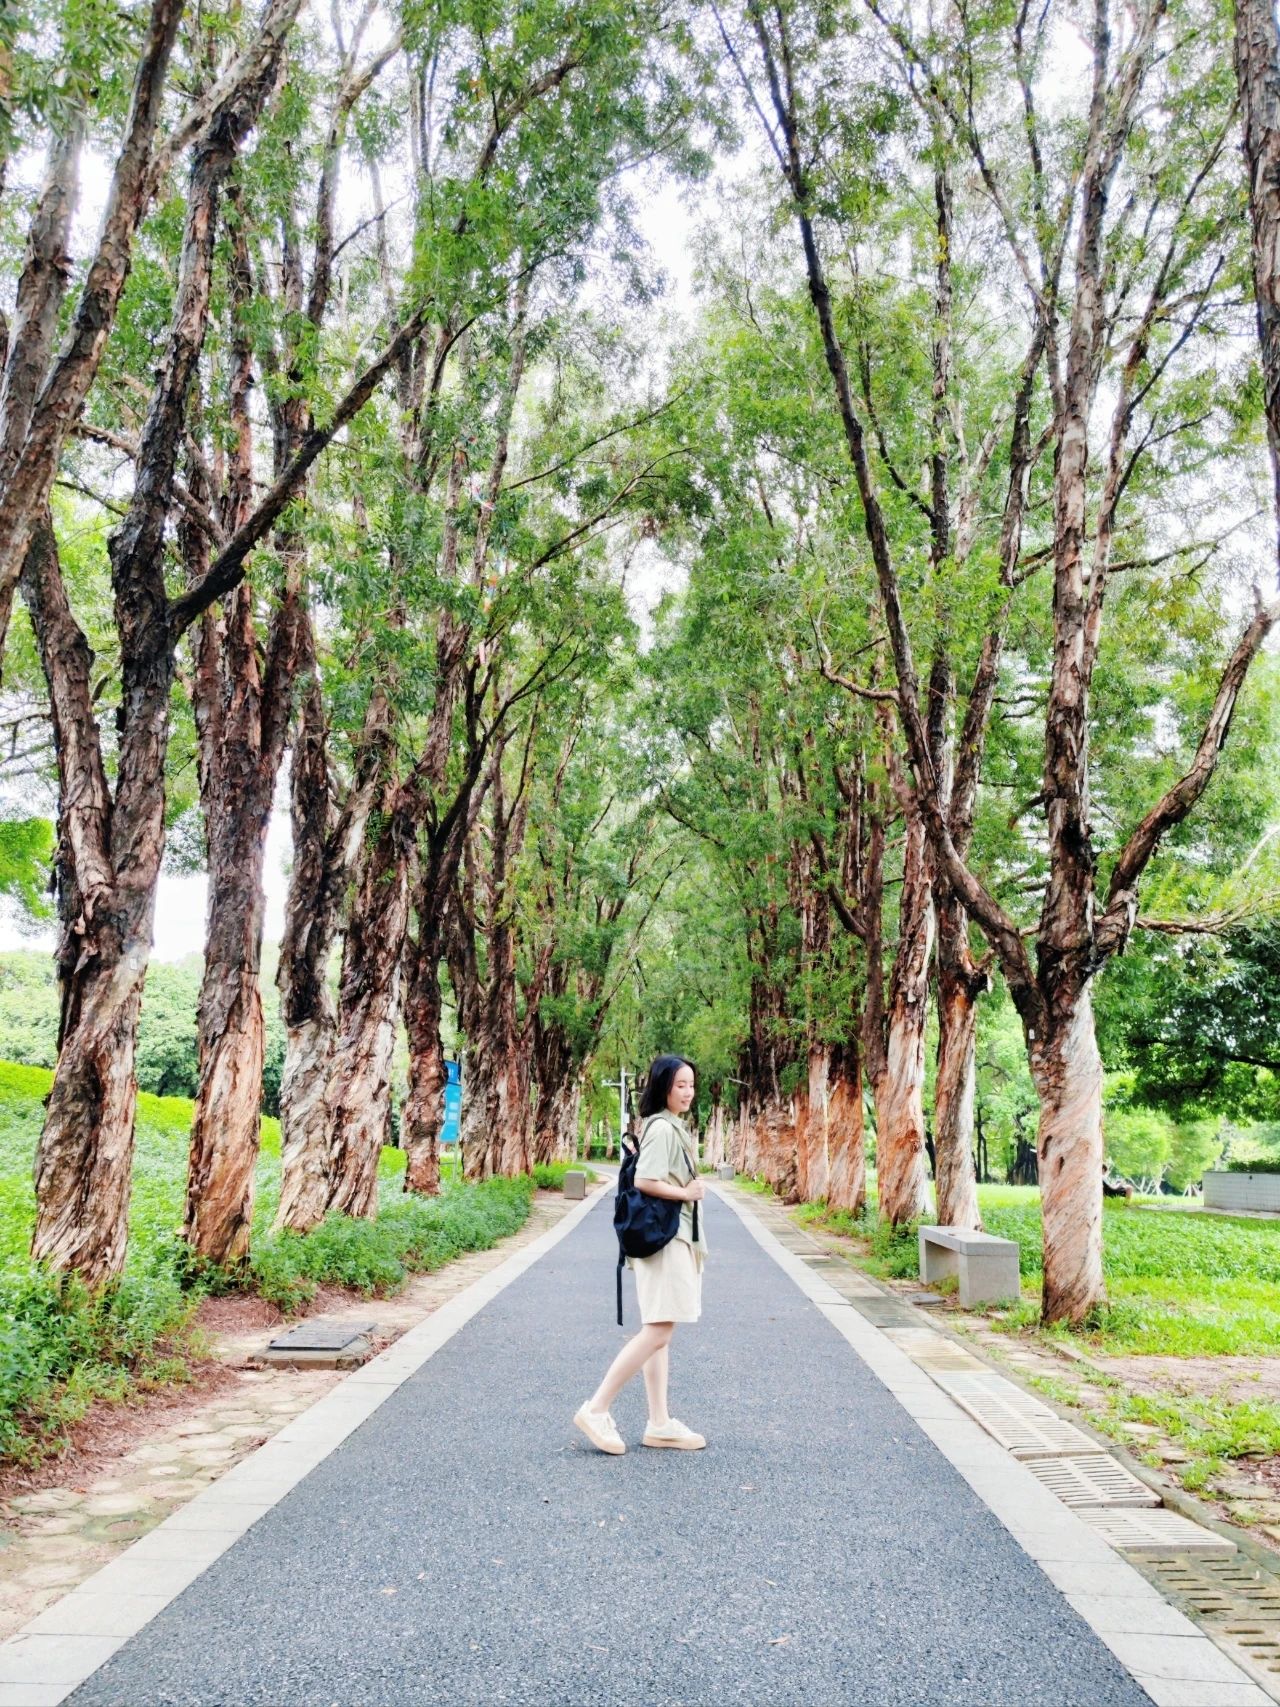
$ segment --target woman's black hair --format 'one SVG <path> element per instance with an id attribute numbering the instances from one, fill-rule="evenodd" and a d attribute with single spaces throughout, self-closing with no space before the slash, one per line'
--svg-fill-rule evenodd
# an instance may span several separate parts
<path id="1" fill-rule="evenodd" d="M 674 1077 L 681 1068 L 687 1067 L 697 1075 L 693 1063 L 680 1056 L 669 1054 L 656 1057 L 649 1070 L 640 1100 L 640 1113 L 642 1117 L 648 1117 L 666 1111 Z"/>

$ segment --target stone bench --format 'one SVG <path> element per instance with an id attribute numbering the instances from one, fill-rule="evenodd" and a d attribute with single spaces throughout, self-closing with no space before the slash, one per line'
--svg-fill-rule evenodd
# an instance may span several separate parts
<path id="1" fill-rule="evenodd" d="M 1014 1299 L 1019 1296 L 1019 1248 L 1016 1242 L 961 1228 L 923 1225 L 919 1229 L 920 1278 L 928 1284 L 950 1274 L 958 1277 L 960 1302 L 963 1306 Z"/>
<path id="2" fill-rule="evenodd" d="M 571 1170 L 565 1173 L 563 1184 L 563 1194 L 566 1199 L 573 1200 L 585 1200 L 587 1183 L 586 1172 L 577 1170 Z"/>
<path id="3" fill-rule="evenodd" d="M 725 1163 L 719 1165 L 717 1169 L 717 1178 L 723 1181 L 732 1181 L 735 1177 L 735 1171 L 732 1164 Z"/>

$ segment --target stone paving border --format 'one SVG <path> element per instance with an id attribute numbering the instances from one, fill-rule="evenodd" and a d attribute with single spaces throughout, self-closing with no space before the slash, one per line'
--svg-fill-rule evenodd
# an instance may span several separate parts
<path id="1" fill-rule="evenodd" d="M 0 1707 L 55 1707 L 194 1581 L 389 1398 L 487 1304 L 574 1229 L 610 1187 L 607 1181 L 567 1212 L 554 1226 L 451 1298 L 375 1358 L 335 1386 L 256 1451 L 0 1645 Z"/>
<path id="2" fill-rule="evenodd" d="M 1143 1577 L 970 1418 L 929 1375 L 806 1262 L 783 1245 L 739 1191 L 708 1185 L 737 1215 L 753 1238 L 824 1315 L 1097 1635 L 1159 1707 L 1272 1707 L 1272 1699 Z"/>

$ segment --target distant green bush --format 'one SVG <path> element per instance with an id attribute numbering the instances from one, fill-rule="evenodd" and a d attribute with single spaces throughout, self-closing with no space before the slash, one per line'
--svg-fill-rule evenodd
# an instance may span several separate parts
<path id="1" fill-rule="evenodd" d="M 1225 1171 L 1243 1173 L 1280 1174 L 1280 1158 L 1265 1158 L 1256 1160 L 1234 1159 L 1222 1165 Z"/>
<path id="2" fill-rule="evenodd" d="M 422 1198 L 406 1194 L 381 1202 L 376 1221 L 333 1215 L 306 1236 L 284 1231 L 258 1240 L 241 1283 L 287 1311 L 307 1303 L 320 1284 L 343 1286 L 368 1294 L 394 1292 L 414 1272 L 432 1272 L 464 1251 L 487 1249 L 518 1229 L 528 1217 L 535 1182 L 527 1176 L 492 1179 L 481 1182 L 445 1184 L 438 1198 Z"/>
<path id="3" fill-rule="evenodd" d="M 154 961 L 148 966 L 138 1035 L 135 1068 L 139 1089 L 160 1097 L 195 1097 L 198 1084 L 197 1012 L 202 972 L 201 958 L 196 954 L 176 963 Z M 52 1069 L 56 1059 L 59 1003 L 54 964 L 50 954 L 31 951 L 0 952 L 0 1059 Z M 265 1046 L 262 1107 L 268 1113 L 277 1115 L 286 1037 L 276 1002 L 264 1002 Z"/>

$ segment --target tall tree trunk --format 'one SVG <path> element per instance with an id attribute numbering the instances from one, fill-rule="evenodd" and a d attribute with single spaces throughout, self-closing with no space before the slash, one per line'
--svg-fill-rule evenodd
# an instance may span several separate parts
<path id="1" fill-rule="evenodd" d="M 329 1121 L 326 1094 L 336 1030 L 336 1006 L 328 983 L 328 964 L 342 900 L 332 842 L 330 783 L 324 703 L 308 624 L 309 677 L 294 737 L 291 771 L 291 807 L 293 862 L 277 976 L 287 1043 L 280 1093 L 281 1193 L 274 1228 L 306 1232 L 323 1218 L 328 1195 Z"/>
<path id="2" fill-rule="evenodd" d="M 196 632 L 193 698 L 198 732 L 201 801 L 205 822 L 209 878 L 205 957 L 198 1011 L 198 1087 L 190 1140 L 184 1236 L 196 1256 L 219 1265 L 242 1260 L 248 1253 L 260 1128 L 265 1037 L 260 984 L 266 840 L 290 716 L 294 676 L 305 619 L 299 597 L 306 549 L 297 534 L 283 533 L 277 537 L 286 571 L 286 591 L 273 616 L 262 669 L 251 587 L 244 582 L 225 598 L 221 624 L 207 611 Z M 232 534 L 251 511 L 253 496 L 253 434 L 249 403 L 253 357 L 243 319 L 236 319 L 230 342 L 230 420 L 236 431 L 223 501 L 223 526 Z M 251 269 L 243 228 L 232 231 L 232 295 L 235 315 L 243 317 L 252 300 Z M 186 522 L 180 530 L 190 585 L 199 585 L 208 571 L 208 541 L 202 531 Z"/>
<path id="3" fill-rule="evenodd" d="M 829 1208 L 859 1215 L 866 1204 L 866 1168 L 861 1056 L 856 1038 L 834 1054 L 829 1080 L 827 1121 L 829 1157 L 829 1176 L 826 1197 Z"/>
<path id="4" fill-rule="evenodd" d="M 533 1161 L 530 1092 L 527 1064 L 514 1033 L 487 1024 L 473 1044 L 469 1039 L 467 1083 L 465 1088 L 461 1140 L 466 1178 L 478 1181 L 497 1175 L 512 1176 L 530 1172 Z"/>
<path id="5" fill-rule="evenodd" d="M 801 1103 L 796 1124 L 797 1146 L 797 1166 L 796 1189 L 801 1201 L 816 1201 L 826 1197 L 829 1183 L 828 1128 L 829 1081 L 831 1058 L 830 1046 L 814 1043 L 809 1049 L 807 1085 Z"/>
<path id="6" fill-rule="evenodd" d="M 75 1271 L 91 1290 L 120 1275 L 125 1261 L 136 1104 L 135 1047 L 150 925 L 149 916 L 139 933 L 138 922 L 126 923 L 122 932 L 110 925 L 84 933 L 74 972 L 62 991 L 63 1026 L 58 1064 L 35 1160 L 37 1211 L 32 1244 L 32 1258 Z"/>
<path id="7" fill-rule="evenodd" d="M 1106 1301 L 1102 1264 L 1102 1188 L 1104 1157 L 1102 1118 L 1102 1065 L 1097 1045 L 1090 986 L 1085 981 L 1074 1000 L 1060 990 L 1058 1010 L 1047 1037 L 1034 1039 L 1030 1064 L 1040 1103 L 1037 1156 L 1042 1208 L 1044 1256 L 1043 1312 L 1046 1321 L 1082 1322 L 1094 1307 Z"/>
<path id="8" fill-rule="evenodd" d="M 61 796 L 58 851 L 60 1024 L 58 1059 L 35 1160 L 36 1211 L 31 1255 L 60 1269 L 74 1269 L 92 1289 L 118 1276 L 124 1266 L 134 1138 L 136 1032 L 152 934 L 155 892 L 163 845 L 163 757 L 167 736 L 172 654 L 125 657 L 126 700 L 131 714 L 117 800 L 112 804 L 93 715 L 90 676 L 92 653 L 66 602 L 51 519 L 46 515 L 33 536 L 22 580 L 51 694 Z"/>
<path id="9" fill-rule="evenodd" d="M 155 895 L 164 843 L 165 772 L 176 634 L 164 577 L 164 535 L 189 388 L 203 347 L 207 326 L 217 209 L 221 187 L 274 79 L 279 40 L 251 82 L 237 86 L 193 151 L 177 284 L 168 333 L 141 435 L 130 504 L 108 543 L 122 676 L 116 796 L 110 800 L 88 678 L 92 655 L 66 598 L 50 518 L 44 513 L 24 568 L 29 606 L 53 703 L 66 857 L 60 964 L 64 974 L 60 1050 L 35 1166 L 37 1202 L 32 1256 L 78 1270 L 94 1286 L 119 1273 L 124 1261 L 136 1091 L 133 1075 L 136 1029 L 152 934 Z M 29 452 L 51 424 L 36 420 L 13 479 L 19 483 Z M 13 584 L 0 575 L 0 628 Z M 115 257 L 122 285 L 132 225 L 126 225 L 124 255 Z M 73 342 L 82 337 L 90 269 Z M 94 327 L 88 341 L 100 344 L 106 329 Z M 71 358 L 64 353 L 51 386 Z"/>
<path id="10" fill-rule="evenodd" d="M 557 1084 L 549 1086 L 538 1085 L 534 1124 L 533 1160 L 540 1164 L 571 1159 L 575 1155 L 582 1096 L 581 1082 L 575 1070 Z"/>
<path id="11" fill-rule="evenodd" d="M 198 1011 L 199 1081 L 190 1144 L 184 1235 L 195 1254 L 220 1265 L 236 1261 L 248 1254 L 256 1164 L 259 1150 L 264 1052 L 264 1022 L 259 980 L 265 897 L 262 867 L 275 778 L 256 771 L 238 778 L 209 802 L 209 905 L 204 967 Z"/>
<path id="12" fill-rule="evenodd" d="M 405 1190 L 428 1196 L 438 1195 L 440 1187 L 439 1139 L 444 1119 L 444 1094 L 447 1075 L 441 1030 L 442 998 L 440 979 L 441 944 L 438 930 L 431 929 L 429 924 L 407 948 L 405 960 L 404 1018 L 408 1039 L 409 1065 L 409 1091 L 401 1113 L 401 1143 L 406 1155 Z"/>
<path id="13" fill-rule="evenodd" d="M 890 980 L 882 1070 L 876 1074 L 873 1085 L 876 1106 L 877 1180 L 880 1217 L 895 1226 L 914 1221 L 928 1211 L 923 1114 L 924 1055 L 928 986 L 934 924 L 928 852 L 924 823 L 914 812 L 907 821 L 899 916 L 899 938 Z"/>
<path id="14" fill-rule="evenodd" d="M 281 1089 L 282 1179 L 280 1202 L 274 1226 L 305 1233 L 324 1217 L 329 1197 L 331 1120 L 328 1092 L 337 1037 L 337 1008 L 329 982 L 329 963 L 350 878 L 379 783 L 391 727 L 389 702 L 383 693 L 374 693 L 363 724 L 355 774 L 340 813 L 332 805 L 336 787 L 327 752 L 327 723 L 311 624 L 305 620 L 300 633 L 300 671 L 307 683 L 294 736 L 291 778 L 293 864 L 277 978 L 286 1033 L 286 1054 Z"/>
<path id="15" fill-rule="evenodd" d="M 1253 268 L 1257 325 L 1264 383 L 1264 398 L 1277 524 L 1280 528 L 1280 32 L 1270 0 L 1236 0 L 1235 64 L 1243 119 L 1243 144 L 1249 179 Z"/>
<path id="16" fill-rule="evenodd" d="M 467 1029 L 468 1065 L 461 1130 L 464 1169 L 468 1179 L 484 1179 L 496 1174 L 512 1176 L 529 1172 L 533 1161 L 533 1122 L 528 1041 L 517 1018 L 515 944 L 511 926 L 500 923 L 489 935 L 489 963 L 477 1018 Z"/>
<path id="17" fill-rule="evenodd" d="M 973 1229 L 981 1228 L 973 1150 L 977 997 L 987 979 L 975 980 L 967 955 L 967 925 L 963 910 L 949 893 L 941 901 L 938 914 L 937 997 L 939 1031 L 934 1125 L 936 1206 L 939 1225 Z"/>
<path id="18" fill-rule="evenodd" d="M 533 1151 L 535 1163 L 550 1163 L 567 1157 L 575 1152 L 582 1092 L 580 1067 L 564 1027 L 555 1023 L 544 1023 L 537 1010 L 530 1017 L 532 1069 L 535 1098 Z"/>
<path id="19" fill-rule="evenodd" d="M 298 632 L 306 620 L 291 590 L 273 621 L 266 680 L 259 681 L 250 589 L 243 585 L 231 596 L 216 680 L 222 711 L 215 723 L 202 725 L 202 778 L 209 859 L 208 923 L 199 1010 L 199 1080 L 190 1145 L 185 1236 L 197 1254 L 216 1263 L 232 1262 L 247 1254 L 260 1128 L 265 1035 L 260 985 L 266 844 L 291 701 Z"/>
<path id="20" fill-rule="evenodd" d="M 394 1044 L 402 954 L 408 927 L 408 869 L 414 827 L 399 789 L 390 788 L 385 826 L 365 859 L 346 930 L 339 1004 L 339 1030 L 327 1096 L 332 1122 L 328 1209 L 373 1219 L 377 1205 L 377 1170 L 380 1152 L 390 1133 L 390 1070 Z"/>
<path id="21" fill-rule="evenodd" d="M 726 1120 L 724 1107 L 717 1093 L 707 1125 L 704 1160 L 709 1167 L 718 1168 L 728 1159 L 726 1143 Z"/>
<path id="22" fill-rule="evenodd" d="M 786 1202 L 793 1203 L 800 1201 L 797 1183 L 797 1135 L 796 1108 L 794 1100 L 784 1100 L 779 1096 L 771 1095 L 761 1104 L 757 1117 L 758 1136 L 757 1143 L 761 1171 L 773 1190 Z"/>

